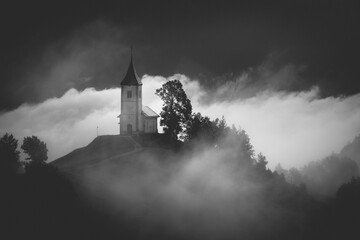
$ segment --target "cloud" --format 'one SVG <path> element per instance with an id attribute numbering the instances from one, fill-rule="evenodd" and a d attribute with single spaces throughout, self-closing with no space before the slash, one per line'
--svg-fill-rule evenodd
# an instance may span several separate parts
<path id="1" fill-rule="evenodd" d="M 231 239 L 235 236 L 249 239 L 249 236 L 264 236 L 277 225 L 286 230 L 288 224 L 285 219 L 289 214 L 286 209 L 275 205 L 272 196 L 265 199 L 262 195 L 265 187 L 263 183 L 251 180 L 246 173 L 249 169 L 241 167 L 239 156 L 230 149 L 212 149 L 183 153 L 179 156 L 174 152 L 160 153 L 162 157 L 166 156 L 167 161 L 159 161 L 159 152 L 154 152 L 148 148 L 140 153 L 132 156 L 131 161 L 116 161 L 83 171 L 80 175 L 86 189 L 91 191 L 90 196 L 101 196 L 101 200 L 88 198 L 99 206 L 102 212 L 108 205 L 112 216 L 121 218 L 121 224 L 130 223 L 136 229 L 135 233 L 140 235 L 139 239 L 152 238 L 160 233 L 165 239 Z M 302 213 L 297 213 L 296 220 Z M 294 213 L 292 213 L 292 221 L 294 221 Z"/>
<path id="2" fill-rule="evenodd" d="M 312 87 L 301 75 L 306 71 L 307 67 L 306 65 L 296 65 L 289 63 L 279 63 L 283 54 L 277 53 L 278 54 L 272 53 L 258 66 L 249 68 L 238 75 L 228 74 L 205 80 L 207 83 L 206 88 L 211 94 L 204 95 L 201 103 L 205 104 L 220 101 L 228 100 L 245 99 L 253 97 L 262 92 L 267 91 L 279 92 L 280 91 L 294 92 L 306 90 Z"/>
<path id="3" fill-rule="evenodd" d="M 275 91 L 262 91 L 253 97 L 245 99 L 232 99 L 224 101 L 214 101 L 209 104 L 203 104 L 201 99 L 209 94 L 202 87 L 199 82 L 181 74 L 168 77 L 143 75 L 143 102 L 160 113 L 162 102 L 155 94 L 155 89 L 168 80 L 178 78 L 183 82 L 184 88 L 192 102 L 194 111 L 198 111 L 212 118 L 224 116 L 229 125 L 233 124 L 246 130 L 257 152 L 263 152 L 268 158 L 270 167 L 274 167 L 279 161 L 284 167 L 301 166 L 310 161 L 324 157 L 332 152 L 337 152 L 360 132 L 360 94 L 347 97 L 338 97 L 318 98 L 318 88 L 314 88 L 308 91 L 291 93 Z M 50 161 L 66 154 L 76 148 L 87 145 L 96 135 L 96 127 L 99 126 L 99 133 L 103 135 L 110 134 L 118 134 L 118 121 L 117 117 L 120 111 L 120 89 L 116 88 L 98 91 L 92 88 L 80 92 L 74 89 L 69 89 L 62 97 L 49 99 L 39 104 L 30 105 L 26 103 L 13 111 L 4 113 L 0 117 L 1 133 L 12 132 L 20 141 L 24 136 L 36 135 L 42 139 L 48 144 Z"/>
<path id="4" fill-rule="evenodd" d="M 98 91 L 90 88 L 80 92 L 74 89 L 68 90 L 62 97 L 49 99 L 39 104 L 32 104 L 34 105 L 25 104 L 13 111 L 1 115 L 0 119 L 1 133 L 8 132 L 12 132 L 20 141 L 24 136 L 36 135 L 46 142 L 49 150 L 49 160 L 55 159 L 77 148 L 88 144 L 92 139 L 96 137 L 96 127 L 99 126 L 100 134 L 114 134 L 118 132 L 118 126 L 116 117 L 118 116 L 120 109 L 119 97 L 120 93 L 119 89 L 109 89 Z"/>
<path id="5" fill-rule="evenodd" d="M 319 98 L 319 87 L 314 87 L 308 91 L 292 92 L 281 91 L 276 87 L 256 91 L 254 96 L 243 99 L 234 92 L 234 86 L 231 84 L 224 86 L 221 90 L 226 97 L 219 98 L 211 92 L 204 90 L 199 82 L 181 74 L 177 74 L 167 78 L 158 76 L 154 77 L 145 75 L 143 78 L 144 86 L 148 101 L 152 102 L 155 109 L 161 111 L 161 102 L 152 92 L 168 79 L 178 78 L 182 81 L 184 88 L 192 102 L 194 112 L 199 112 L 212 118 L 218 118 L 225 117 L 229 125 L 233 124 L 246 130 L 257 152 L 263 152 L 268 158 L 270 167 L 273 168 L 278 162 L 287 167 L 301 167 L 307 162 L 325 157 L 331 153 L 340 151 L 342 147 L 360 133 L 360 94 L 344 97 L 335 97 Z M 284 82 L 289 78 L 297 80 L 295 67 L 288 65 L 283 68 L 267 75 L 269 85 L 275 86 L 274 81 Z M 211 102 L 203 102 L 209 98 L 213 98 Z M 279 77 L 285 72 L 285 76 Z"/>
<path id="6" fill-rule="evenodd" d="M 12 81 L 4 77 L 0 91 L 3 97 L 0 108 L 10 109 L 25 102 L 38 103 L 52 97 L 59 97 L 72 88 L 83 90 L 90 87 L 101 89 L 109 88 L 117 86 L 121 79 L 118 77 L 124 75 L 128 65 L 130 50 L 124 30 L 113 23 L 101 20 L 96 20 L 88 23 L 79 28 L 59 37 L 54 41 L 43 44 L 32 54 L 21 54 L 22 58 L 17 67 L 17 77 Z"/>
<path id="7" fill-rule="evenodd" d="M 247 131 L 256 150 L 262 152 L 268 157 L 270 166 L 273 167 L 279 162 L 284 166 L 289 167 L 300 167 L 307 162 L 325 157 L 332 152 L 338 152 L 349 141 L 359 134 L 360 130 L 360 113 L 359 109 L 360 101 L 360 94 L 343 98 L 338 98 L 332 97 L 321 99 L 317 98 L 318 92 L 317 87 L 307 92 L 294 93 L 276 92 L 263 92 L 254 97 L 244 100 L 237 100 L 229 102 L 219 102 L 205 107 L 199 106 L 200 111 L 209 116 L 214 117 L 225 116 L 229 124 L 234 124 L 241 127 Z"/>

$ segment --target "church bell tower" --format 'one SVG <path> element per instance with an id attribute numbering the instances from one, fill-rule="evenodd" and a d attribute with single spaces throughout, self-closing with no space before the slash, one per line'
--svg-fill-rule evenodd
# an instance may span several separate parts
<path id="1" fill-rule="evenodd" d="M 120 135 L 126 135 L 137 134 L 143 131 L 143 124 L 141 124 L 142 98 L 142 84 L 140 79 L 137 74 L 133 63 L 132 48 L 131 46 L 131 54 L 130 63 L 126 74 L 120 85 L 121 85 L 121 114 L 119 115 L 120 121 Z"/>

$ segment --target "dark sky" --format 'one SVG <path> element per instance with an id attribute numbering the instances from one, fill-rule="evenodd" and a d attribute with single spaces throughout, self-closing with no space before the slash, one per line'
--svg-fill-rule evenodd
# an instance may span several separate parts
<path id="1" fill-rule="evenodd" d="M 15 108 L 25 102 L 32 103 L 42 101 L 50 97 L 59 96 L 72 86 L 80 90 L 87 87 L 106 88 L 117 86 L 123 75 L 128 63 L 128 49 L 131 44 L 135 45 L 135 58 L 139 75 L 146 73 L 167 76 L 177 73 L 183 73 L 200 80 L 204 85 L 216 81 L 215 87 L 225 81 L 233 81 L 233 76 L 237 76 L 251 67 L 257 67 L 272 55 L 272 68 L 278 68 L 287 64 L 305 66 L 301 72 L 301 83 L 295 86 L 287 85 L 290 91 L 307 89 L 314 85 L 320 86 L 322 97 L 336 95 L 348 95 L 360 92 L 360 83 L 358 74 L 360 33 L 360 18 L 358 1 L 215 1 L 115 1 L 111 4 L 105 4 L 100 1 L 90 1 L 79 3 L 60 1 L 56 2 L 12 1 L 8 3 L 1 2 L 0 23 L 0 77 L 1 81 L 0 100 L 0 110 L 7 110 Z M 72 59 L 79 51 L 73 50 L 79 47 L 83 49 L 90 46 L 93 52 L 75 57 L 82 66 L 76 73 L 84 77 L 92 76 L 92 81 L 76 81 L 70 85 L 59 82 L 50 87 L 53 82 L 47 80 L 55 65 L 66 59 Z M 100 44 L 111 45 L 118 41 L 119 47 L 105 47 Z"/>

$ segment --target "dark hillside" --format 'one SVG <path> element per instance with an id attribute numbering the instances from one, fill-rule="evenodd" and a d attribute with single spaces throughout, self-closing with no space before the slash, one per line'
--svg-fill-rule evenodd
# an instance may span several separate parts
<path id="1" fill-rule="evenodd" d="M 344 220 L 342 213 L 345 205 L 349 210 L 359 213 L 356 203 L 345 203 L 337 198 L 325 199 L 321 202 L 314 199 L 307 193 L 310 189 L 303 185 L 293 185 L 286 182 L 283 176 L 272 172 L 257 158 L 247 154 L 252 148 L 241 131 L 237 136 L 245 138 L 235 138 L 231 135 L 220 142 L 216 148 L 194 140 L 185 144 L 179 141 L 172 141 L 162 134 L 134 136 L 102 136 L 95 139 L 87 146 L 76 150 L 52 163 L 69 179 L 74 188 L 81 211 L 87 212 L 86 221 L 81 219 L 82 212 L 73 214 L 84 223 L 79 231 L 82 235 L 86 224 L 102 239 L 112 237 L 130 239 L 309 239 L 333 239 L 348 238 L 356 231 L 352 224 L 356 217 Z M 354 195 L 352 185 L 344 188 L 338 195 L 346 200 L 348 195 Z M 84 234 L 94 237 L 93 231 Z"/>
<path id="2" fill-rule="evenodd" d="M 134 145 L 128 138 L 117 135 L 109 135 L 105 136 L 100 136 L 94 139 L 91 143 L 84 147 L 77 149 L 66 155 L 50 163 L 52 165 L 57 167 L 61 169 L 68 168 L 75 168 L 80 166 L 92 164 L 96 163 L 113 156 L 131 151 L 135 149 Z"/>
<path id="3" fill-rule="evenodd" d="M 358 165 L 359 167 L 360 165 L 360 135 L 359 135 L 350 143 L 349 143 L 341 150 L 340 155 L 346 157 L 353 159 Z"/>
<path id="4" fill-rule="evenodd" d="M 132 138 L 138 142 L 142 147 L 147 148 L 161 148 L 174 150 L 178 149 L 182 146 L 182 142 L 177 140 L 170 139 L 169 137 L 164 134 L 143 134 L 145 135 L 136 136 L 132 136 Z"/>
<path id="5" fill-rule="evenodd" d="M 84 147 L 77 149 L 66 155 L 50 163 L 52 165 L 64 170 L 67 170 L 92 166 L 104 161 L 107 160 L 115 161 L 117 159 L 122 158 L 126 154 L 126 159 L 131 158 L 132 153 L 140 152 L 145 150 L 145 148 L 156 148 L 158 153 L 162 153 L 161 149 L 166 150 L 170 150 L 177 149 L 181 146 L 181 142 L 177 141 L 170 141 L 164 134 L 148 134 L 150 135 L 132 136 L 108 135 L 96 137 L 91 143 Z M 152 155 L 150 150 L 146 150 L 148 154 Z"/>

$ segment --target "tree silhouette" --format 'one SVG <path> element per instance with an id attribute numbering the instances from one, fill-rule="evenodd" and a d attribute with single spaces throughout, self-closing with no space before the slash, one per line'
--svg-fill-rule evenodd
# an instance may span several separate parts
<path id="1" fill-rule="evenodd" d="M 21 149 L 28 155 L 27 160 L 30 160 L 30 164 L 43 164 L 48 159 L 47 154 L 48 150 L 46 144 L 38 138 L 35 136 L 31 136 L 33 137 L 25 137 L 22 144 Z"/>
<path id="2" fill-rule="evenodd" d="M 0 138 L 0 171 L 1 171 L 0 175 L 6 175 L 11 174 L 16 172 L 20 164 L 19 159 L 19 153 L 21 153 L 17 150 L 18 144 L 18 140 L 15 139 L 11 133 L 10 136 L 7 132 L 3 137 Z"/>
<path id="3" fill-rule="evenodd" d="M 344 184 L 340 186 L 336 193 L 336 197 L 341 200 L 343 201 L 350 202 L 357 202 L 357 204 L 360 200 L 360 177 L 353 177 L 350 182 Z M 358 208 L 360 208 L 359 205 Z"/>
<path id="4" fill-rule="evenodd" d="M 283 175 L 284 177 L 288 174 L 288 170 L 284 169 L 281 165 L 282 164 L 278 163 L 275 168 L 275 173 L 276 171 L 279 175 Z"/>
<path id="5" fill-rule="evenodd" d="M 178 138 L 178 134 L 183 132 L 187 124 L 191 117 L 192 109 L 191 103 L 182 87 L 181 81 L 177 80 L 171 80 L 162 85 L 162 87 L 156 90 L 156 94 L 164 101 L 162 111 L 160 114 L 161 118 L 160 125 L 164 127 L 165 134 L 168 134 L 171 138 L 176 139 Z"/>
<path id="6" fill-rule="evenodd" d="M 309 193 L 321 196 L 331 196 L 335 195 L 336 191 L 342 184 L 359 175 L 359 170 L 356 162 L 351 159 L 346 157 L 342 157 L 337 154 L 333 154 L 322 159 L 317 161 L 313 161 L 304 166 L 300 173 L 302 182 L 305 183 L 309 191 Z M 293 171 L 291 177 L 289 173 L 286 177 L 288 181 L 290 176 L 294 181 L 294 176 L 298 178 L 297 173 Z"/>
<path id="7" fill-rule="evenodd" d="M 261 153 L 260 152 L 257 156 L 257 160 L 256 164 L 257 168 L 261 169 L 259 170 L 264 170 L 264 171 L 267 169 L 267 165 L 268 161 L 267 161 L 265 156 Z"/>
<path id="8" fill-rule="evenodd" d="M 185 140 L 190 141 L 195 139 L 207 142 L 212 142 L 214 139 L 214 123 L 206 116 L 202 116 L 201 113 L 197 113 L 192 115 L 191 119 L 188 124 L 186 130 L 186 135 Z"/>
<path id="9" fill-rule="evenodd" d="M 301 172 L 296 168 L 290 168 L 286 176 L 286 180 L 290 183 L 294 185 L 300 186 L 303 183 L 302 176 Z"/>
<path id="10" fill-rule="evenodd" d="M 185 140 L 190 141 L 188 142 L 196 141 L 196 144 L 189 144 L 198 147 L 199 143 L 203 144 L 208 147 L 213 147 L 226 150 L 231 150 L 238 159 L 240 164 L 243 166 L 251 166 L 255 164 L 256 160 L 254 154 L 254 150 L 249 137 L 245 131 L 241 129 L 238 130 L 234 125 L 230 128 L 227 124 L 225 119 L 223 116 L 221 119 L 217 118 L 212 121 L 207 117 L 201 115 L 201 113 L 192 114 L 192 118 L 188 122 L 186 132 L 186 136 Z M 261 161 L 265 161 L 260 163 L 264 165 L 265 170 L 266 163 L 265 156 L 261 155 Z"/>

